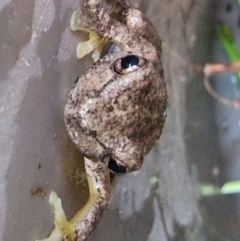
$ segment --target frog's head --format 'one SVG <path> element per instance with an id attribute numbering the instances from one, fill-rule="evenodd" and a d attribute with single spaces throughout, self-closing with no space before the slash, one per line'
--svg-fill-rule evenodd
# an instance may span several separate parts
<path id="1" fill-rule="evenodd" d="M 119 174 L 138 170 L 142 165 L 144 157 L 151 149 L 160 136 L 164 122 L 165 117 L 166 99 L 166 88 L 161 75 L 157 68 L 148 60 L 134 53 L 128 54 L 121 53 L 111 62 L 110 67 L 112 74 L 111 79 L 113 80 L 102 92 L 102 96 L 101 103 L 103 103 L 101 113 L 99 111 L 97 116 L 102 115 L 101 119 L 104 119 L 104 130 L 98 130 L 98 140 L 106 147 L 99 159 L 113 172 Z"/>

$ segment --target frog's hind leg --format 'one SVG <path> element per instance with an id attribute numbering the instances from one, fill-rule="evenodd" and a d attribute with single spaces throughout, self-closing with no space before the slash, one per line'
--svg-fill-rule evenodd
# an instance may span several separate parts
<path id="1" fill-rule="evenodd" d="M 87 176 L 89 188 L 89 200 L 79 212 L 74 216 L 72 220 L 68 221 L 66 217 L 65 213 L 62 207 L 61 200 L 54 191 L 50 195 L 49 202 L 53 208 L 55 221 L 54 221 L 55 227 L 47 239 L 37 240 L 40 241 L 83 241 L 87 239 L 87 238 L 93 230 L 99 220 L 109 201 L 110 193 L 110 177 L 109 172 L 107 168 L 104 164 L 100 163 L 96 163 L 89 160 L 90 159 L 85 158 L 85 165 Z"/>
<path id="2" fill-rule="evenodd" d="M 136 34 L 130 29 L 125 25 L 119 22 L 114 19 L 108 14 L 107 10 L 100 7 L 100 1 L 96 0 L 88 0 L 86 3 L 86 7 L 90 13 L 88 15 L 84 15 L 80 12 L 74 12 L 71 19 L 71 28 L 73 31 L 80 30 L 84 30 L 90 32 L 94 32 L 102 38 L 112 42 L 119 46 L 122 51 L 127 52 L 145 53 L 145 57 L 150 60 L 155 58 L 154 54 L 155 50 L 153 46 L 147 41 Z"/>
<path id="3" fill-rule="evenodd" d="M 86 0 L 86 6 L 90 12 L 92 12 L 94 14 L 98 14 L 100 7 L 101 9 L 100 4 L 100 0 Z M 121 6 L 123 10 L 124 9 L 125 10 L 131 7 L 131 4 L 129 0 L 106 0 L 106 1 L 108 4 Z"/>

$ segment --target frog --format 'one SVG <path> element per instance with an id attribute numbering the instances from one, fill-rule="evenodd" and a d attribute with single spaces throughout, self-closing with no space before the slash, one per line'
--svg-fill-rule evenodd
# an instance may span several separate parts
<path id="1" fill-rule="evenodd" d="M 126 173 L 139 170 L 146 155 L 160 138 L 166 117 L 167 93 L 161 57 L 162 53 L 161 40 L 151 21 L 138 9 L 133 7 L 128 0 L 121 1 L 117 0 L 113 1 L 113 13 L 102 7 L 100 0 L 85 0 L 86 13 L 75 11 L 72 16 L 70 26 L 72 31 L 89 31 L 89 40 L 78 44 L 77 49 L 77 57 L 82 58 L 91 52 L 94 63 L 81 77 L 77 78 L 74 86 L 68 95 L 64 113 L 65 124 L 70 137 L 78 149 L 84 156 L 85 166 L 89 188 L 89 200 L 84 206 L 71 220 L 67 220 L 65 213 L 62 207 L 61 200 L 54 191 L 50 194 L 49 201 L 53 209 L 55 217 L 54 223 L 55 227 L 48 238 L 41 241 L 58 241 L 62 240 L 75 241 L 83 241 L 87 239 L 99 221 L 109 201 L 111 188 L 110 173 L 122 175 Z M 108 41 L 113 44 L 108 53 L 101 57 L 103 48 Z"/>

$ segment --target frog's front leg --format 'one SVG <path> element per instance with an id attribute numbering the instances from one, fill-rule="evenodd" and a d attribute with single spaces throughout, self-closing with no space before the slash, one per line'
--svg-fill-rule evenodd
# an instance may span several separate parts
<path id="1" fill-rule="evenodd" d="M 40 241 L 84 241 L 90 234 L 93 230 L 96 225 L 96 223 L 100 220 L 102 212 L 105 210 L 109 200 L 110 192 L 110 179 L 109 172 L 106 166 L 101 163 L 95 163 L 85 157 L 85 168 L 86 170 L 89 188 L 89 197 L 88 201 L 80 211 L 74 216 L 72 220 L 68 221 L 66 218 L 64 211 L 61 204 L 61 199 L 53 191 L 50 195 L 49 201 L 53 208 L 55 217 L 54 223 L 55 227 L 47 239 L 39 240 Z"/>

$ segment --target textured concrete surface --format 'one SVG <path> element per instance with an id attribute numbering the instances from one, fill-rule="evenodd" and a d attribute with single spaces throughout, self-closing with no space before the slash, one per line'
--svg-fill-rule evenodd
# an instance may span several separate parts
<path id="1" fill-rule="evenodd" d="M 0 3 L 0 148 L 1 152 L 0 187 L 0 240 L 6 241 L 19 240 L 33 240 L 46 237 L 52 228 L 53 222 L 47 199 L 40 194 L 31 195 L 31 190 L 40 186 L 48 194 L 54 189 L 63 200 L 63 205 L 69 218 L 86 201 L 87 193 L 81 157 L 67 136 L 63 121 L 63 111 L 65 99 L 76 77 L 81 75 L 93 62 L 89 56 L 79 61 L 75 56 L 77 41 L 87 39 L 83 33 L 71 33 L 69 29 L 69 19 L 74 9 L 82 7 L 82 1 L 24 0 L 26 1 L 7 0 Z M 163 58 L 169 97 L 168 117 L 161 139 L 146 158 L 143 166 L 137 175 L 130 174 L 114 179 L 111 202 L 100 223 L 89 240 L 149 241 L 182 240 L 204 240 L 202 229 L 202 220 L 198 204 L 198 197 L 196 165 L 190 161 L 193 151 L 189 148 L 193 140 L 200 139 L 202 134 L 195 129 L 192 133 L 185 123 L 193 123 L 188 118 L 188 106 L 197 101 L 190 87 L 193 81 L 202 88 L 201 75 L 196 79 L 191 67 L 193 50 L 201 54 L 208 42 L 207 30 L 203 35 L 203 27 L 206 21 L 211 25 L 207 16 L 210 1 L 194 0 L 163 0 L 159 1 L 143 1 L 139 5 L 147 14 L 156 26 L 163 41 Z M 150 177 L 157 177 L 155 184 L 150 184 Z M 199 42 L 198 36 L 203 44 L 193 48 L 196 41 Z"/>

